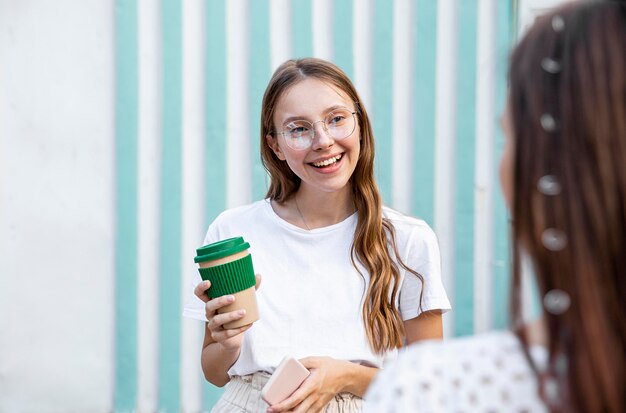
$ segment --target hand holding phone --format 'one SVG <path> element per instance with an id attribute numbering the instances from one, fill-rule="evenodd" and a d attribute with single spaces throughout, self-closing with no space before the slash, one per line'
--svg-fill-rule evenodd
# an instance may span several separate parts
<path id="1" fill-rule="evenodd" d="M 301 384 L 309 375 L 310 373 L 299 361 L 292 357 L 287 356 L 283 359 L 262 390 L 261 393 L 262 398 L 271 406 L 281 402 L 290 396 Z"/>

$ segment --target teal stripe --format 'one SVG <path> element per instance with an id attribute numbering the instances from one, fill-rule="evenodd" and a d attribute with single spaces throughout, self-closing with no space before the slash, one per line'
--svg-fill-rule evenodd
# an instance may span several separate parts
<path id="1" fill-rule="evenodd" d="M 415 27 L 415 59 L 414 86 L 415 106 L 413 123 L 415 128 L 413 154 L 413 215 L 421 218 L 434 226 L 434 193 L 435 123 L 436 79 L 437 3 L 430 0 L 418 0 L 416 4 Z"/>
<path id="2" fill-rule="evenodd" d="M 225 20 L 226 16 L 225 7 L 225 0 L 213 0 L 205 2 L 206 12 L 206 75 L 205 80 L 206 124 L 205 183 L 206 181 L 205 198 L 207 226 L 225 207 L 226 134 L 226 75 Z M 208 383 L 203 379 L 203 410 L 208 412 L 222 394 L 223 390 Z"/>
<path id="3" fill-rule="evenodd" d="M 312 46 L 312 13 L 311 0 L 292 0 L 292 13 L 291 17 L 293 46 L 293 57 L 296 58 L 309 57 L 313 55 Z"/>
<path id="4" fill-rule="evenodd" d="M 267 191 L 267 175 L 260 158 L 260 146 L 262 138 L 260 134 L 260 124 L 262 97 L 270 77 L 270 73 L 269 44 L 269 14 L 267 2 L 253 1 L 249 3 L 250 9 L 250 31 L 249 98 L 250 128 L 252 171 L 252 193 L 254 201 L 263 198 Z"/>
<path id="5" fill-rule="evenodd" d="M 137 244 L 138 232 L 137 228 L 138 142 L 138 56 L 137 7 L 136 0 L 118 0 L 116 4 L 115 25 L 115 39 L 116 55 L 115 72 L 116 76 L 115 91 L 115 181 L 116 189 L 115 210 L 116 216 L 115 239 L 115 355 L 114 412 L 131 412 L 135 410 L 137 390 L 137 261 Z"/>
<path id="6" fill-rule="evenodd" d="M 180 341 L 181 327 L 180 310 L 181 306 L 180 291 L 182 203 L 181 185 L 182 179 L 182 70 L 182 0 L 161 0 L 162 48 L 162 112 L 160 223 L 159 296 L 159 411 L 168 413 L 180 411 Z"/>
<path id="7" fill-rule="evenodd" d="M 494 154 L 494 187 L 499 189 L 495 191 L 494 208 L 495 215 L 494 234 L 494 260 L 496 264 L 494 268 L 493 293 L 493 317 L 494 327 L 500 329 L 508 326 L 508 311 L 510 280 L 509 234 L 507 218 L 508 214 L 501 192 L 498 178 L 499 174 L 498 170 L 499 162 L 504 145 L 504 136 L 500 127 L 496 126 Z M 512 44 L 511 29 L 514 25 L 512 20 L 513 18 L 512 5 L 510 1 L 497 3 L 497 25 L 496 48 L 497 52 L 496 71 L 497 80 L 496 89 L 496 107 L 499 114 L 503 113 L 506 101 L 508 54 Z"/>
<path id="8" fill-rule="evenodd" d="M 352 0 L 335 0 L 333 12 L 333 37 L 334 61 L 351 79 L 353 75 L 353 58 L 352 35 L 353 25 Z"/>
<path id="9" fill-rule="evenodd" d="M 137 311 L 136 305 L 137 289 L 137 193 L 138 85 L 138 72 L 137 7 L 135 0 L 118 1 L 116 9 L 116 69 L 115 121 L 116 187 L 115 275 L 115 295 L 116 299 L 115 314 L 115 373 L 114 408 L 116 412 L 129 412 L 135 410 L 137 387 Z"/>
<path id="10" fill-rule="evenodd" d="M 455 163 L 455 204 L 454 208 L 455 272 L 454 335 L 472 334 L 474 327 L 473 313 L 474 309 L 473 265 L 474 259 L 474 227 L 475 149 L 475 110 L 476 88 L 476 48 L 477 26 L 477 0 L 466 0 L 458 2 L 459 12 L 458 31 L 456 127 Z"/>
<path id="11" fill-rule="evenodd" d="M 392 57 L 393 41 L 392 37 L 393 9 L 393 3 L 383 0 L 376 0 L 374 9 L 373 48 L 373 127 L 376 144 L 376 178 L 384 203 L 390 204 L 392 191 L 391 184 L 392 140 L 391 136 L 392 126 Z"/>

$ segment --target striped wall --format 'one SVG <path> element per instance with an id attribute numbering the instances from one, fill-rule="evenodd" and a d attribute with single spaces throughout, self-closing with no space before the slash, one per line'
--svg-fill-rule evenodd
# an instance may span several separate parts
<path id="1" fill-rule="evenodd" d="M 116 228 L 115 257 L 115 355 L 114 408 L 115 412 L 193 412 L 209 409 L 221 392 L 204 381 L 199 366 L 202 325 L 180 317 L 184 295 L 195 269 L 192 259 L 210 221 L 223 209 L 263 198 L 268 181 L 259 159 L 260 101 L 273 69 L 289 57 L 317 56 L 332 60 L 344 68 L 355 83 L 372 118 L 377 145 L 377 178 L 386 204 L 428 221 L 438 234 L 442 253 L 444 280 L 455 310 L 445 317 L 446 335 L 464 335 L 505 326 L 508 270 L 506 213 L 498 190 L 497 163 L 503 140 L 498 124 L 506 90 L 505 69 L 515 15 L 514 1 L 480 0 L 261 0 L 119 0 L 115 1 L 115 114 Z"/>

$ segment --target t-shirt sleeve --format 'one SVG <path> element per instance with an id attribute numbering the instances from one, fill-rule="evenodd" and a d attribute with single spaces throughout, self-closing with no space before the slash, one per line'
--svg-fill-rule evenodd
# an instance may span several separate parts
<path id="1" fill-rule="evenodd" d="M 194 289 L 202 280 L 198 271 L 196 270 L 193 274 L 187 289 L 185 304 L 183 310 L 183 316 L 201 321 L 208 321 L 206 318 L 205 307 L 205 303 L 194 294 Z M 217 241 L 215 232 L 211 226 L 210 226 L 205 237 L 203 245 L 205 245 Z"/>
<path id="2" fill-rule="evenodd" d="M 415 275 L 403 269 L 404 276 L 399 296 L 399 307 L 403 320 L 408 320 L 419 316 L 423 311 L 440 310 L 445 313 L 452 308 L 444 288 L 442 280 L 440 252 L 436 235 L 428 225 L 423 223 L 415 227 L 406 243 L 405 254 L 403 258 L 406 265 L 420 274 L 424 281 L 424 288 L 420 309 L 420 295 L 422 291 L 422 281 Z"/>

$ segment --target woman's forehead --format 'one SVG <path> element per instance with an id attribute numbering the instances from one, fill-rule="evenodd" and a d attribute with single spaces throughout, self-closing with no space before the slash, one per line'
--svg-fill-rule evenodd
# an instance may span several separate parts
<path id="1" fill-rule="evenodd" d="M 296 116 L 316 118 L 325 114 L 330 110 L 337 107 L 346 107 L 351 108 L 351 100 L 346 92 L 343 91 L 335 85 L 322 80 L 311 78 L 307 78 L 295 84 L 285 91 L 283 93 L 278 100 L 274 116 L 275 121 L 279 123 L 283 119 Z"/>

